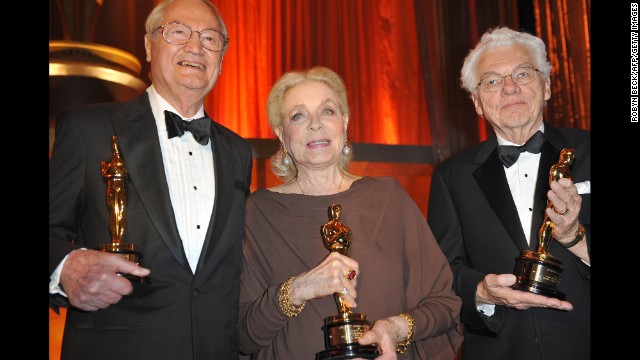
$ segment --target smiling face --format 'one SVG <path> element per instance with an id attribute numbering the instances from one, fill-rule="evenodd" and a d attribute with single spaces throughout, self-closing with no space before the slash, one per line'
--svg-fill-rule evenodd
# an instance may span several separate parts
<path id="1" fill-rule="evenodd" d="M 289 154 L 299 167 L 310 169 L 325 169 L 332 166 L 337 166 L 344 146 L 348 121 L 348 116 L 341 113 L 336 95 L 329 86 L 321 82 L 313 81 L 306 81 L 289 89 L 285 94 L 282 109 L 283 118 L 282 129 L 277 135 L 285 146 Z"/>
<path id="2" fill-rule="evenodd" d="M 551 97 L 550 80 L 536 72 L 534 81 L 525 85 L 518 85 L 514 83 L 510 75 L 517 68 L 524 66 L 535 66 L 529 52 L 521 45 L 499 47 L 488 51 L 481 58 L 476 69 L 476 78 L 481 79 L 490 74 L 509 75 L 504 78 L 502 90 L 492 92 L 486 92 L 478 89 L 472 96 L 476 112 L 490 122 L 496 133 L 502 137 L 515 143 L 522 143 L 539 128 L 543 120 L 543 113 L 545 101 Z"/>
<path id="3" fill-rule="evenodd" d="M 202 47 L 199 41 L 199 34 L 194 32 L 191 38 L 186 44 L 180 45 L 170 44 L 163 39 L 161 27 L 150 36 L 145 34 L 145 46 L 147 58 L 151 65 L 151 77 L 155 88 L 159 94 L 166 98 L 182 98 L 186 96 L 202 99 L 214 86 L 220 73 L 223 53 L 208 50 Z M 175 21 L 188 25 L 192 30 L 197 31 L 207 28 L 221 30 L 218 20 L 212 10 L 200 0 L 177 0 L 165 9 L 164 17 L 156 27 Z"/>

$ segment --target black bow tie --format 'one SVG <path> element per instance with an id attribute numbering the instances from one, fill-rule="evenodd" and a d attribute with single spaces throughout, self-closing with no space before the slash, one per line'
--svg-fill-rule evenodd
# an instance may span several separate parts
<path id="1" fill-rule="evenodd" d="M 181 137 L 185 131 L 190 131 L 195 140 L 202 145 L 206 145 L 208 143 L 210 136 L 211 119 L 207 117 L 204 117 L 190 121 L 183 120 L 180 116 L 170 111 L 165 110 L 165 120 L 169 140 L 170 139 L 176 136 Z"/>
<path id="2" fill-rule="evenodd" d="M 509 145 L 499 145 L 497 148 L 499 158 L 503 162 L 504 166 L 508 168 L 514 164 L 519 157 L 521 152 L 527 152 L 535 154 L 540 153 L 543 145 L 546 140 L 542 132 L 538 131 L 524 144 L 519 146 Z"/>

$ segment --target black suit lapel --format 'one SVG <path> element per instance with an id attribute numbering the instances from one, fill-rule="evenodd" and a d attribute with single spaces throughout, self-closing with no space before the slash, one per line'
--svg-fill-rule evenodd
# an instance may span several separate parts
<path id="1" fill-rule="evenodd" d="M 552 165 L 558 161 L 559 154 L 559 150 L 555 148 L 548 140 L 544 145 L 541 154 L 539 165 L 534 197 L 530 239 L 530 249 L 536 249 L 537 245 L 538 231 L 545 215 L 545 211 L 547 204 L 547 193 L 550 188 L 549 183 L 549 172 Z"/>
<path id="2" fill-rule="evenodd" d="M 531 249 L 537 248 L 537 241 L 538 231 L 542 223 L 545 214 L 544 214 L 547 204 L 547 193 L 549 189 L 549 172 L 552 165 L 558 162 L 561 149 L 572 146 L 563 135 L 554 127 L 545 122 L 544 134 L 547 141 L 544 146 L 541 155 L 534 198 L 534 203 L 531 233 L 531 239 L 536 239 L 536 241 L 531 241 Z"/>
<path id="3" fill-rule="evenodd" d="M 178 231 L 170 198 L 155 121 L 148 100 L 146 93 L 139 100 L 126 104 L 120 113 L 121 117 L 113 117 L 112 123 L 119 142 L 123 158 L 129 174 L 129 182 L 135 189 L 148 215 L 162 239 L 178 262 L 186 271 L 191 272 Z"/>
<path id="4" fill-rule="evenodd" d="M 498 157 L 496 148 L 494 147 L 493 151 L 489 154 L 485 162 L 475 171 L 473 175 L 488 202 L 505 228 L 511 239 L 520 251 L 527 249 L 527 241 L 521 225 L 516 206 L 515 206 L 503 168 L 503 164 Z"/>
<path id="5" fill-rule="evenodd" d="M 232 205 L 235 188 L 235 169 L 234 158 L 226 138 L 217 128 L 212 120 L 211 129 L 211 142 L 216 180 L 215 185 L 215 198 L 214 207 L 200 257 L 197 265 L 196 272 L 205 264 L 211 255 L 222 235 L 222 231 L 224 230 L 229 219 L 229 214 L 228 210 Z"/>

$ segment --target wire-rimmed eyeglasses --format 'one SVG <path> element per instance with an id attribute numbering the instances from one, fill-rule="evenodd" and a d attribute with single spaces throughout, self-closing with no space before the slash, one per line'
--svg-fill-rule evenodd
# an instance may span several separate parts
<path id="1" fill-rule="evenodd" d="M 200 31 L 194 31 L 188 25 L 177 22 L 174 21 L 158 27 L 154 31 L 154 32 L 162 28 L 162 35 L 165 41 L 171 44 L 178 45 L 183 45 L 190 41 L 194 32 L 198 33 L 198 37 L 199 41 L 204 48 L 208 50 L 219 52 L 223 50 L 227 46 L 229 39 L 219 31 L 214 29 L 203 29 Z"/>
<path id="2" fill-rule="evenodd" d="M 538 69 L 532 66 L 523 66 L 515 69 L 510 75 L 490 74 L 483 77 L 479 83 L 477 84 L 479 89 L 486 92 L 493 92 L 501 90 L 504 83 L 504 79 L 509 76 L 510 76 L 515 84 L 520 85 L 526 85 L 532 82 L 535 78 L 535 73 L 540 71 Z"/>

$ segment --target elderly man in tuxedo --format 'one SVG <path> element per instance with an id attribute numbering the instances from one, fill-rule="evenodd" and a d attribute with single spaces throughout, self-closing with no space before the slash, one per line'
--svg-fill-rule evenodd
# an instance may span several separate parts
<path id="1" fill-rule="evenodd" d="M 454 289 L 463 301 L 461 317 L 465 334 L 461 359 L 516 360 L 590 359 L 590 132 L 585 130 L 555 128 L 543 120 L 544 103 L 551 97 L 550 78 L 551 69 L 543 41 L 535 36 L 505 28 L 496 28 L 485 33 L 478 44 L 466 57 L 461 73 L 462 86 L 469 93 L 478 114 L 489 122 L 495 133 L 486 140 L 439 164 L 433 174 L 428 211 L 428 222 L 451 266 L 454 276 Z M 536 251 L 537 235 L 545 215 L 551 220 L 553 238 L 547 251 L 562 262 L 563 270 L 557 291 L 566 295 L 566 300 L 534 292 L 515 290 L 515 260 L 525 250 Z M 571 178 L 550 181 L 549 174 L 551 166 L 556 163 L 563 148 L 576 149 Z"/>
<path id="2" fill-rule="evenodd" d="M 68 306 L 62 346 L 62 359 L 195 359 L 238 359 L 238 313 L 242 239 L 246 198 L 250 189 L 252 156 L 250 144 L 235 133 L 208 118 L 204 111 L 204 99 L 217 81 L 229 39 L 220 12 L 207 0 L 168 0 L 157 5 L 147 19 L 144 41 L 147 59 L 151 64 L 152 85 L 140 97 L 128 102 L 92 105 L 61 114 L 57 122 L 55 143 L 49 165 L 49 230 L 50 307 Z M 100 173 L 101 161 L 112 159 L 112 136 L 117 136 L 117 142 L 127 175 L 123 241 L 137 246 L 142 256 L 140 266 L 117 254 L 94 250 L 101 245 L 110 243 L 110 212 L 106 204 L 107 182 Z M 126 277 L 149 277 L 151 285 L 133 285 Z"/>

